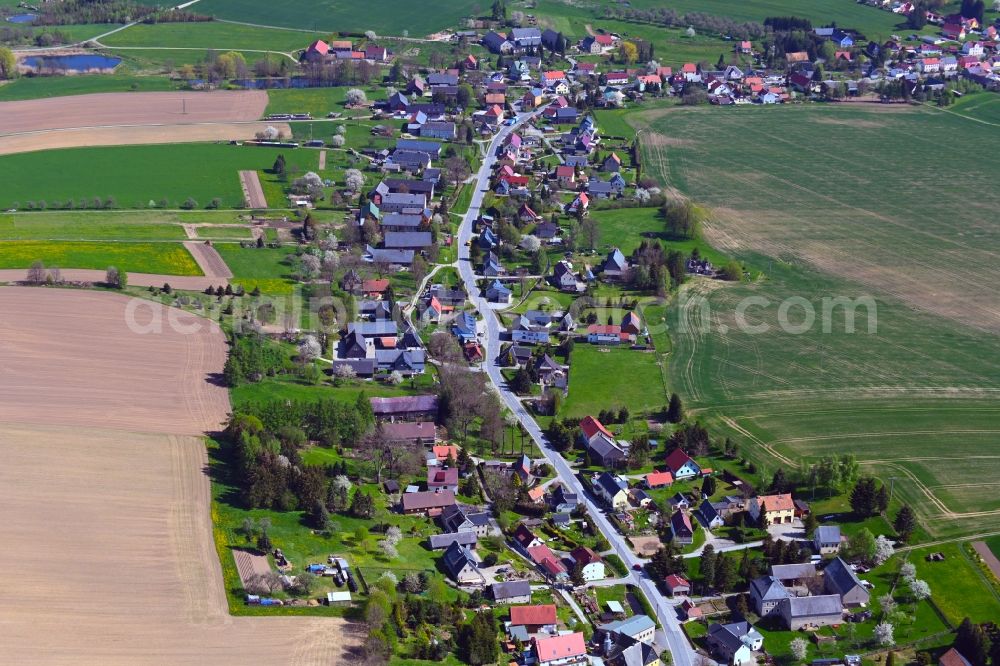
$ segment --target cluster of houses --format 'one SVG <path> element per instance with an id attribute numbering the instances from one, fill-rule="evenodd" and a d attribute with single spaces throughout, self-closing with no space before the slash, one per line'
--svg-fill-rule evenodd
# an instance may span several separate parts
<path id="1" fill-rule="evenodd" d="M 751 599 L 755 613 L 761 617 L 777 617 L 788 630 L 795 630 L 841 624 L 848 609 L 865 607 L 869 604 L 871 584 L 859 579 L 854 569 L 841 558 L 837 557 L 828 561 L 821 571 L 812 563 L 773 565 L 770 574 L 753 580 L 750 587 Z"/>
<path id="2" fill-rule="evenodd" d="M 392 52 L 386 48 L 373 43 L 368 43 L 363 46 L 356 46 L 351 40 L 336 40 L 328 42 L 321 40 L 315 40 L 303 52 L 300 58 L 300 62 L 317 63 L 322 63 L 339 60 L 366 61 L 373 64 L 381 64 L 390 62 L 394 56 Z"/>

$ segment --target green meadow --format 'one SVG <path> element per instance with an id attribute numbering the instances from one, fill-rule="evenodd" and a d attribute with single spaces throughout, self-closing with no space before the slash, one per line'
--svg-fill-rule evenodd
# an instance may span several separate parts
<path id="1" fill-rule="evenodd" d="M 1 241 L 0 246 L 0 268 L 7 269 L 29 268 L 35 261 L 41 261 L 48 267 L 102 270 L 113 265 L 123 271 L 159 274 L 189 276 L 203 275 L 201 271 L 186 248 L 181 243 L 107 242 L 56 242 L 34 241 Z"/>
<path id="2" fill-rule="evenodd" d="M 102 43 L 110 47 L 180 47 L 192 49 L 224 51 L 245 49 L 284 52 L 292 52 L 303 49 L 316 39 L 329 38 L 328 34 L 318 32 L 310 33 L 305 31 L 259 27 L 225 22 L 197 22 L 193 23 L 173 23 L 137 24 L 103 39 Z"/>
<path id="3" fill-rule="evenodd" d="M 30 202 L 45 202 L 48 208 L 63 208 L 71 200 L 75 209 L 93 207 L 93 198 L 100 197 L 104 203 L 110 196 L 119 208 L 178 208 L 190 197 L 203 209 L 217 196 L 223 208 L 242 206 L 242 195 L 237 172 L 243 169 L 258 170 L 269 169 L 280 151 L 290 164 L 314 169 L 315 155 L 306 151 L 287 150 L 218 144 L 176 144 L 171 145 L 79 148 L 32 152 L 0 157 L 0 168 L 7 174 L 0 202 L 2 208 L 30 208 Z"/>
<path id="4" fill-rule="evenodd" d="M 125 74 L 105 75 L 34 77 L 23 77 L 0 86 L 0 102 L 109 92 L 129 92 L 136 91 L 145 92 L 174 90 L 178 86 L 165 77 L 151 76 L 140 76 Z"/>
<path id="5" fill-rule="evenodd" d="M 686 288 L 668 314 L 673 341 L 669 380 L 696 413 L 723 434 L 748 443 L 751 457 L 766 469 L 797 466 L 837 452 L 853 452 L 869 472 L 895 482 L 895 492 L 918 512 L 930 536 L 958 535 L 1000 526 L 1000 501 L 989 485 L 1000 468 L 996 398 L 1000 385 L 1000 362 L 996 357 L 995 296 L 987 286 L 1000 277 L 994 257 L 1000 246 L 986 198 L 1000 138 L 978 122 L 934 110 L 878 111 L 816 105 L 773 109 L 738 109 L 731 112 L 672 110 L 628 118 L 653 130 L 643 136 L 645 170 L 713 211 L 704 234 L 720 248 L 744 261 L 760 278 L 737 286 L 700 279 Z M 983 157 L 979 168 L 969 170 L 964 150 L 939 151 L 936 136 L 945 136 Z M 863 159 L 847 150 L 865 145 Z M 845 307 L 835 299 L 864 299 Z"/>
<path id="6" fill-rule="evenodd" d="M 560 412 L 562 417 L 581 417 L 591 414 L 596 415 L 601 409 L 628 407 L 633 414 L 648 410 L 658 410 L 664 407 L 666 399 L 656 354 L 628 349 L 593 346 L 582 342 L 574 347 L 570 361 L 569 394 Z"/>

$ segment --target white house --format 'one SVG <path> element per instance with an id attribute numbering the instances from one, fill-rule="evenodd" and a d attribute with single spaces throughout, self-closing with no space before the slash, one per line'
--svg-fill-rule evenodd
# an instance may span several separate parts
<path id="1" fill-rule="evenodd" d="M 582 567 L 582 574 L 585 581 L 590 581 L 603 580 L 606 576 L 605 565 L 599 555 L 589 548 L 584 546 L 581 546 L 571 551 L 570 556 L 574 563 L 574 567 L 579 563 Z"/>

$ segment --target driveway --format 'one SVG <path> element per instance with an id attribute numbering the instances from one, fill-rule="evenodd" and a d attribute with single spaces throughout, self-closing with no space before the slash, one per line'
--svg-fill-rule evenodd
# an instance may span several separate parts
<path id="1" fill-rule="evenodd" d="M 766 529 L 774 540 L 780 539 L 786 541 L 796 541 L 806 539 L 805 530 L 803 523 L 800 519 L 794 519 L 792 523 L 785 523 L 778 525 L 771 525 Z"/>

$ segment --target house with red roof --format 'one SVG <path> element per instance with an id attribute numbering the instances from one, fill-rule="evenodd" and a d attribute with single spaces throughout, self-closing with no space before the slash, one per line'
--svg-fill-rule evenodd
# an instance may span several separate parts
<path id="1" fill-rule="evenodd" d="M 614 43 L 614 39 L 611 35 L 607 34 L 599 34 L 594 36 L 595 40 L 601 47 L 606 48 L 612 47 Z"/>
<path id="2" fill-rule="evenodd" d="M 555 633 L 558 620 L 556 606 L 552 604 L 539 604 L 541 605 L 510 606 L 510 622 L 512 626 L 523 626 L 528 634 L 544 633 L 549 634 Z"/>
<path id="3" fill-rule="evenodd" d="M 701 82 L 701 76 L 698 72 L 697 64 L 692 63 L 685 63 L 681 69 L 681 73 L 685 80 L 689 82 Z"/>
<path id="4" fill-rule="evenodd" d="M 671 574 L 664 579 L 664 584 L 671 597 L 680 594 L 690 594 L 691 586 L 690 582 L 682 576 L 675 574 Z"/>
<path id="5" fill-rule="evenodd" d="M 458 461 L 459 449 L 456 445 L 436 445 L 432 447 L 432 451 L 436 464 L 441 464 L 445 462 L 450 458 L 454 461 Z"/>
<path id="6" fill-rule="evenodd" d="M 474 70 L 478 69 L 478 61 L 474 55 L 469 54 L 462 63 L 462 68 L 466 70 Z"/>
<path id="7" fill-rule="evenodd" d="M 642 322 L 638 315 L 635 311 L 629 311 L 624 315 L 621 326 L 622 332 L 637 336 L 642 332 Z"/>
<path id="8" fill-rule="evenodd" d="M 677 448 L 670 452 L 667 457 L 665 462 L 667 467 L 675 479 L 679 480 L 685 478 L 700 476 L 702 471 L 698 464 L 681 449 Z"/>
<path id="9" fill-rule="evenodd" d="M 376 279 L 374 280 L 365 280 L 362 284 L 362 293 L 365 298 L 374 299 L 381 299 L 385 292 L 389 287 L 390 283 L 389 279 Z"/>
<path id="10" fill-rule="evenodd" d="M 606 75 L 607 85 L 626 85 L 629 81 L 629 72 L 622 70 L 618 70 L 616 71 L 608 72 Z"/>
<path id="11" fill-rule="evenodd" d="M 589 62 L 577 62 L 573 70 L 579 75 L 593 75 L 597 73 L 597 63 Z"/>
<path id="12" fill-rule="evenodd" d="M 603 580 L 606 576 L 605 565 L 600 555 L 589 548 L 584 546 L 580 546 L 570 552 L 570 557 L 573 561 L 575 568 L 578 564 L 581 568 L 582 574 L 585 581 Z"/>
<path id="13" fill-rule="evenodd" d="M 559 183 L 560 187 L 567 189 L 573 189 L 576 183 L 576 172 L 574 167 L 566 165 L 558 165 L 555 170 L 555 176 Z"/>
<path id="14" fill-rule="evenodd" d="M 644 478 L 644 483 L 647 489 L 653 489 L 670 486 L 673 481 L 673 475 L 669 472 L 663 471 L 661 472 L 654 472 L 647 474 Z"/>
<path id="15" fill-rule="evenodd" d="M 963 24 L 947 23 L 941 28 L 942 35 L 948 39 L 959 41 L 966 39 L 966 29 Z"/>
<path id="16" fill-rule="evenodd" d="M 780 524 L 790 524 L 794 521 L 795 507 L 794 501 L 790 493 L 753 497 L 749 503 L 748 510 L 752 518 L 765 526 Z"/>
<path id="17" fill-rule="evenodd" d="M 548 546 L 543 544 L 526 549 L 529 557 L 545 574 L 555 579 L 568 577 L 568 571 L 565 565 L 551 550 Z"/>
<path id="18" fill-rule="evenodd" d="M 515 543 L 526 552 L 531 548 L 541 545 L 543 542 L 537 537 L 522 523 L 520 523 L 513 534 L 513 539 Z"/>
<path id="19" fill-rule="evenodd" d="M 320 58 L 327 56 L 330 52 L 330 47 L 324 40 L 316 40 L 308 46 L 303 56 L 308 59 L 310 56 Z"/>
<path id="20" fill-rule="evenodd" d="M 541 504 L 544 498 L 545 493 L 545 489 L 541 486 L 536 486 L 528 490 L 527 495 L 530 501 L 534 504 Z"/>
<path id="21" fill-rule="evenodd" d="M 427 484 L 428 490 L 446 490 L 456 494 L 458 490 L 458 469 L 454 467 L 447 468 L 435 466 L 427 469 Z"/>
<path id="22" fill-rule="evenodd" d="M 587 340 L 589 344 L 606 345 L 628 344 L 632 339 L 631 335 L 623 331 L 621 327 L 617 325 L 608 325 L 594 324 L 587 327 Z"/>
<path id="23" fill-rule="evenodd" d="M 589 196 L 585 193 L 580 193 L 567 208 L 568 212 L 572 213 L 576 213 L 576 211 L 581 209 L 585 212 L 589 207 Z"/>
<path id="24" fill-rule="evenodd" d="M 743 40 L 738 44 L 737 51 L 742 54 L 752 54 L 752 42 L 748 40 Z"/>
<path id="25" fill-rule="evenodd" d="M 537 663 L 541 666 L 564 666 L 588 661 L 585 641 L 583 633 L 576 632 L 570 634 L 541 638 L 537 636 L 534 640 L 534 650 Z"/>
<path id="26" fill-rule="evenodd" d="M 518 219 L 522 222 L 533 222 L 542 218 L 526 203 L 523 203 L 518 211 Z"/>
<path id="27" fill-rule="evenodd" d="M 673 76 L 673 72 L 672 67 L 666 66 L 661 66 L 656 69 L 656 75 L 660 77 L 662 81 L 666 82 L 668 80 Z"/>

